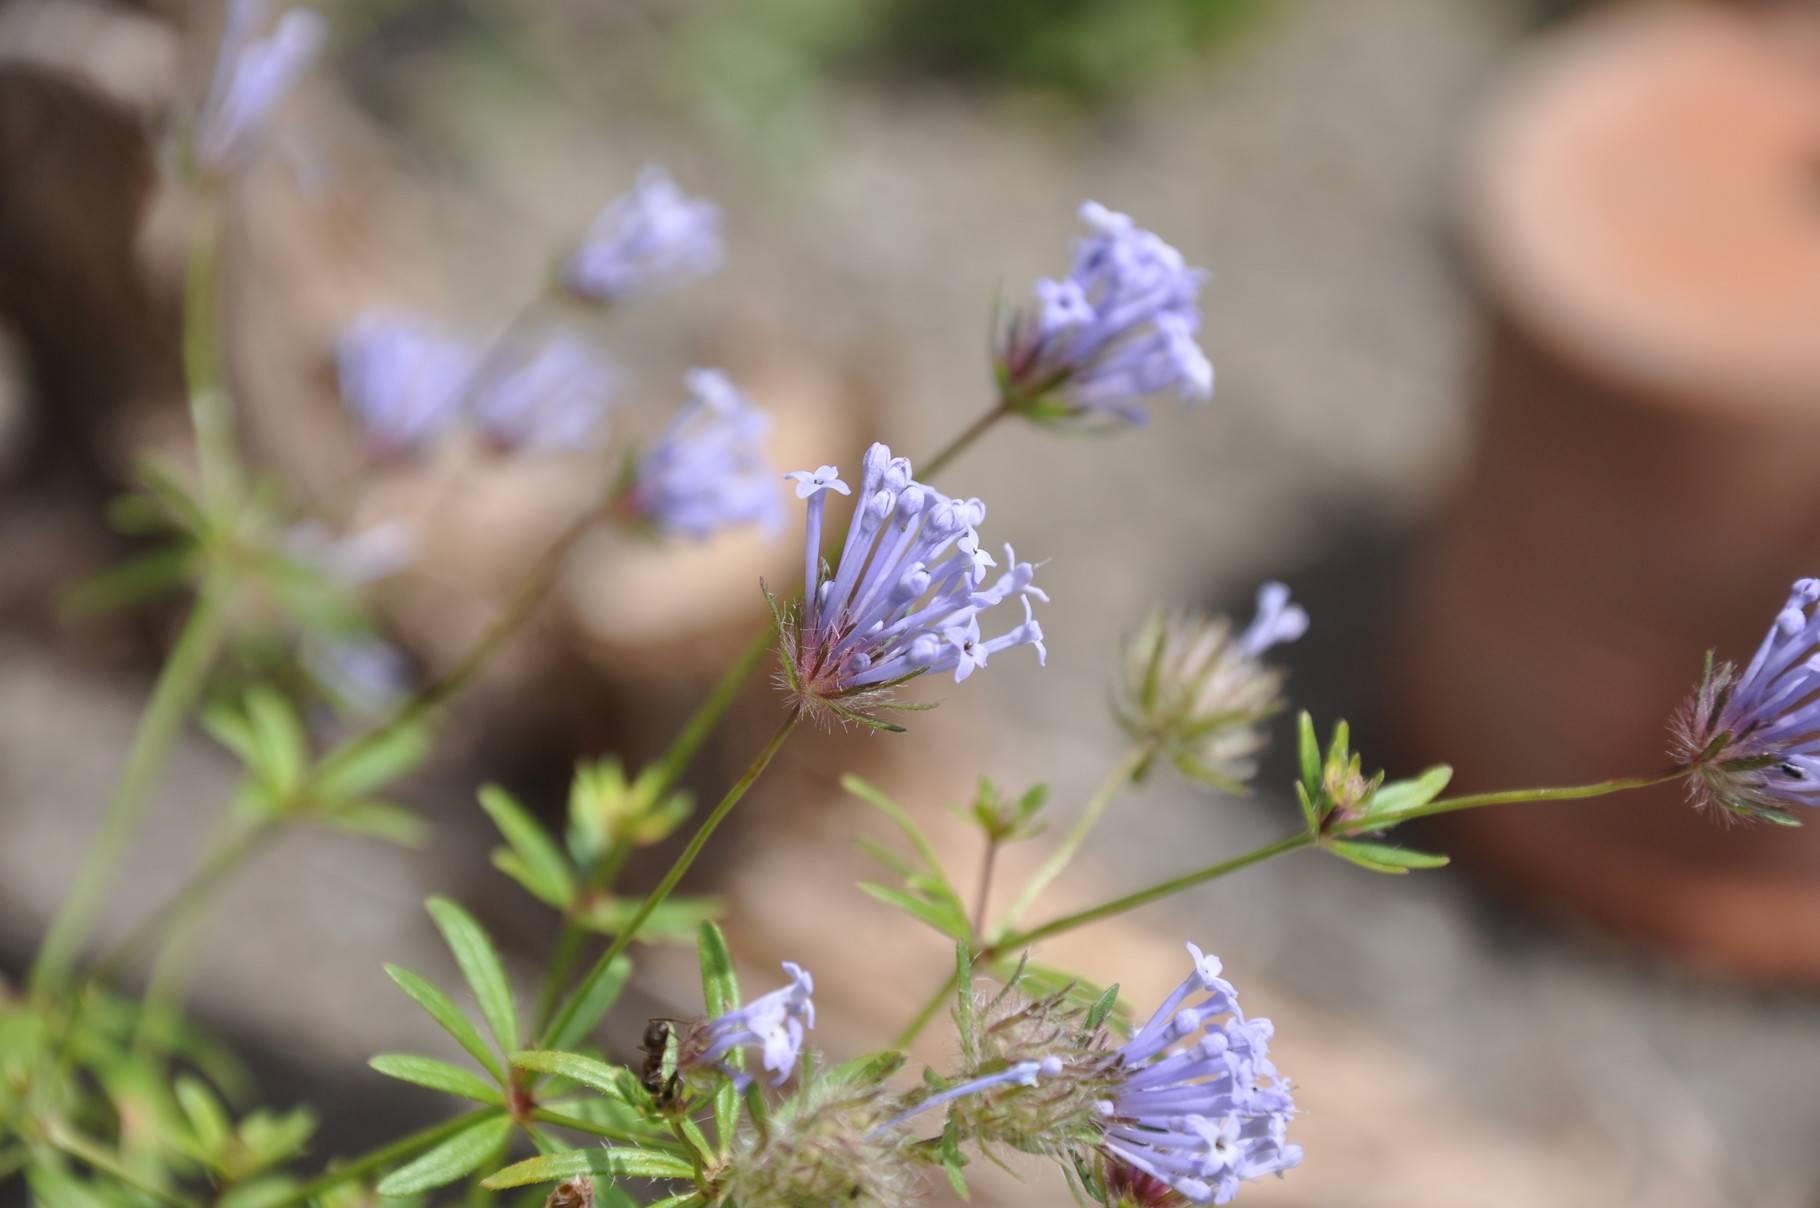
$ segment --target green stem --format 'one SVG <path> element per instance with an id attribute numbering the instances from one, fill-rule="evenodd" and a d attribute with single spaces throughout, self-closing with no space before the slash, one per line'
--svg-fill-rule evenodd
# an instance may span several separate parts
<path id="1" fill-rule="evenodd" d="M 538 1108 L 529 1113 L 532 1120 L 590 1135 L 618 1141 L 628 1144 L 640 1146 L 648 1145 L 652 1139 L 649 1134 L 639 1133 L 581 1119 L 543 1108 Z"/>
<path id="2" fill-rule="evenodd" d="M 708 737 L 724 717 L 746 683 L 764 662 L 775 644 L 776 636 L 768 621 L 735 663 L 691 716 L 659 761 L 660 777 L 651 794 L 652 803 L 658 802 L 674 788 Z"/>
<path id="3" fill-rule="evenodd" d="M 894 1041 L 892 1047 L 897 1050 L 907 1050 L 934 1017 L 956 988 L 957 973 L 952 972 Z"/>
<path id="4" fill-rule="evenodd" d="M 1162 898 L 1279 855 L 1313 845 L 1315 837 L 1303 830 L 1253 851 L 1077 913 L 1065 916 L 1033 929 L 999 939 L 981 954 L 983 958 L 1014 949 L 1132 910 Z"/>
<path id="5" fill-rule="evenodd" d="M 983 936 L 997 856 L 1000 848 L 1000 840 L 994 835 L 988 835 L 981 865 L 972 924 L 975 937 Z"/>
<path id="6" fill-rule="evenodd" d="M 274 819 L 261 819 L 218 847 L 201 865 L 185 884 L 138 923 L 134 929 L 100 958 L 88 976 L 93 981 L 104 982 L 116 979 L 129 963 L 161 930 L 205 909 L 215 895 L 231 878 L 233 873 L 278 834 L 279 826 Z"/>
<path id="7" fill-rule="evenodd" d="M 975 421 L 944 448 L 922 465 L 919 472 L 920 480 L 927 481 L 932 478 L 1011 412 L 1002 403 L 995 406 Z"/>
<path id="8" fill-rule="evenodd" d="M 238 462 L 234 418 L 227 389 L 222 322 L 222 258 L 225 230 L 225 203 L 217 190 L 206 188 L 199 194 L 187 260 L 183 310 L 182 354 L 191 419 L 197 446 L 203 493 L 210 514 L 219 517 L 230 496 Z"/>
<path id="9" fill-rule="evenodd" d="M 265 818 L 246 825 L 229 816 L 226 832 L 212 848 L 194 875 L 165 905 L 151 915 L 128 937 L 129 944 L 142 935 L 155 934 L 162 921 L 169 921 L 149 975 L 134 1039 L 134 1052 L 149 1058 L 152 1053 L 153 1024 L 164 1016 L 179 1016 L 204 923 L 219 891 L 224 888 L 235 871 L 277 833 L 278 825 Z M 97 964 L 94 976 L 99 979 L 106 975 L 108 957 Z"/>
<path id="10" fill-rule="evenodd" d="M 1336 830 L 1341 835 L 1369 833 L 1414 819 L 1485 806 L 1529 802 L 1586 799 L 1665 783 L 1687 776 L 1692 769 L 1683 764 L 1659 773 L 1645 776 L 1613 779 L 1588 785 L 1537 789 L 1513 790 L 1439 799 L 1418 807 L 1391 814 L 1364 817 L 1341 824 Z"/>
<path id="11" fill-rule="evenodd" d="M 1154 752 L 1154 744 L 1146 741 L 1135 746 L 1113 767 L 1089 801 L 1075 824 L 1049 857 L 1026 884 L 1001 921 L 1000 931 L 1013 927 L 1048 885 L 1063 872 L 1118 792 Z"/>
<path id="12" fill-rule="evenodd" d="M 613 960 L 623 952 L 655 909 L 664 901 L 693 863 L 714 831 L 770 764 L 800 720 L 801 709 L 793 709 L 773 737 L 701 825 L 658 886 L 646 897 L 633 917 L 612 941 L 552 1023 L 542 1033 L 544 1044 L 552 1036 L 565 1031 L 583 1002 L 587 1000 L 600 979 L 606 976 Z"/>
<path id="13" fill-rule="evenodd" d="M 762 630 L 688 719 L 656 766 L 658 775 L 648 791 L 647 804 L 655 808 L 675 787 L 709 735 L 721 721 L 745 685 L 771 651 L 775 635 L 769 626 Z M 566 914 L 550 965 L 546 973 L 534 1019 L 533 1033 L 541 1033 L 558 1005 L 586 941 L 588 932 L 572 911 Z M 628 839 L 616 836 L 590 870 L 586 888 L 596 894 L 611 888 L 634 846 Z"/>
<path id="14" fill-rule="evenodd" d="M 212 578 L 206 581 L 154 686 L 93 845 L 39 951 L 31 977 L 35 989 L 46 990 L 64 983 L 88 936 L 141 819 L 146 800 L 202 689 L 225 639 L 226 586 Z"/>
<path id="15" fill-rule="evenodd" d="M 557 579 L 571 551 L 592 525 L 599 511 L 596 506 L 577 518 L 558 538 L 533 567 L 502 612 L 453 667 L 408 697 L 387 717 L 326 754 L 320 764 L 320 774 L 326 775 L 386 740 L 396 732 L 416 723 L 465 688 L 533 613 Z"/>
<path id="16" fill-rule="evenodd" d="M 203 1208 L 199 1202 L 181 1193 L 160 1185 L 134 1169 L 100 1143 L 59 1121 L 52 1121 L 45 1130 L 45 1136 L 52 1146 L 69 1155 L 172 1208 Z"/>
<path id="17" fill-rule="evenodd" d="M 504 1113 L 502 1108 L 490 1107 L 468 1112 L 407 1136 L 326 1172 L 313 1179 L 298 1185 L 283 1195 L 262 1203 L 261 1208 L 287 1208 L 316 1198 L 326 1191 L 412 1156 L 437 1144 L 483 1119 Z"/>

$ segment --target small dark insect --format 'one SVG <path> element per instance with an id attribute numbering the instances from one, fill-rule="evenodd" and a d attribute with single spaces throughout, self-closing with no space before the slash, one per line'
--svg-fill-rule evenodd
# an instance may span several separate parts
<path id="1" fill-rule="evenodd" d="M 544 1208 L 593 1208 L 595 1197 L 595 1189 L 592 1179 L 586 1176 L 581 1176 L 558 1185 L 550 1194 L 544 1204 Z"/>
<path id="2" fill-rule="evenodd" d="M 671 1074 L 666 1080 L 663 1070 L 668 1044 L 672 1034 L 671 1021 L 664 1019 L 653 1019 L 647 1022 L 639 1048 L 646 1054 L 641 1073 L 641 1082 L 645 1089 L 653 1095 L 660 1107 L 667 1107 L 674 1103 L 679 1079 L 678 1074 Z"/>

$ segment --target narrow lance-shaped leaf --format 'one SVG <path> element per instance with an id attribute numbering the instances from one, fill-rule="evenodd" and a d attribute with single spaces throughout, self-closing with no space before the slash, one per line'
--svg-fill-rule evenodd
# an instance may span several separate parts
<path id="1" fill-rule="evenodd" d="M 687 1160 L 661 1151 L 625 1148 L 591 1148 L 540 1156 L 512 1165 L 482 1181 L 482 1186 L 494 1191 L 536 1183 L 565 1180 L 585 1175 L 599 1175 L 611 1177 L 692 1178 L 695 1172 Z"/>
<path id="2" fill-rule="evenodd" d="M 605 973 L 592 984 L 586 997 L 577 1002 L 564 1027 L 548 1037 L 547 1042 L 551 1048 L 564 1049 L 574 1047 L 597 1025 L 616 1000 L 629 978 L 632 968 L 630 958 L 622 954 L 614 960 Z"/>
<path id="3" fill-rule="evenodd" d="M 479 1032 L 447 995 L 416 973 L 396 965 L 387 964 L 384 969 L 394 982 L 421 1007 L 498 1081 L 504 1083 L 504 1069 Z"/>
<path id="4" fill-rule="evenodd" d="M 483 1117 L 380 1181 L 376 1189 L 383 1196 L 398 1197 L 412 1195 L 443 1186 L 471 1173 L 504 1147 L 514 1127 L 510 1117 L 500 1114 Z"/>
<path id="5" fill-rule="evenodd" d="M 511 1051 L 520 1047 L 515 1006 L 501 960 L 489 937 L 467 911 L 447 898 L 437 896 L 429 899 L 427 906 L 473 993 L 482 1015 L 503 1050 Z"/>
<path id="6" fill-rule="evenodd" d="M 573 900 L 575 889 L 573 871 L 554 839 L 509 793 L 495 785 L 487 785 L 479 791 L 480 802 L 522 863 L 521 867 L 531 880 L 526 885 L 543 900 L 565 906 Z"/>
<path id="7" fill-rule="evenodd" d="M 385 1054 L 372 1057 L 368 1063 L 372 1068 L 391 1077 L 494 1106 L 504 1106 L 505 1099 L 499 1089 L 483 1081 L 473 1073 L 434 1059 L 414 1055 Z"/>

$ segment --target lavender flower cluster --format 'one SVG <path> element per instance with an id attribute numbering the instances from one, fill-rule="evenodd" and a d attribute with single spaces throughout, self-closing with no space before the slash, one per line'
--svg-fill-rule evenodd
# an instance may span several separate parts
<path id="1" fill-rule="evenodd" d="M 952 671 L 958 683 L 986 664 L 992 655 L 1020 645 L 1034 645 L 1040 662 L 1046 658 L 1042 629 L 1031 613 L 1030 599 L 1048 600 L 1033 583 L 1035 566 L 1017 560 L 1011 545 L 1004 546 L 1005 568 L 988 584 L 996 560 L 982 546 L 977 527 L 986 517 L 981 500 L 952 498 L 914 480 L 910 463 L 876 442 L 865 455 L 860 484 L 839 558 L 831 574 L 822 557 L 823 520 L 828 495 L 852 493 L 833 465 L 790 474 L 798 498 L 808 500 L 803 601 L 786 640 L 785 665 L 790 689 L 803 706 L 849 720 L 878 724 L 873 711 L 891 706 L 889 690 L 922 673 Z M 994 638 L 983 637 L 980 616 L 1015 595 L 1024 601 L 1024 621 Z"/>
<path id="2" fill-rule="evenodd" d="M 1102 1185 L 1134 1208 L 1163 1208 L 1178 1203 L 1226 1204 L 1244 1183 L 1298 1166 L 1303 1151 L 1285 1138 L 1295 1107 L 1292 1091 L 1269 1057 L 1270 1020 L 1245 1017 L 1217 959 L 1188 944 L 1195 968 L 1123 1046 L 1108 1052 L 1101 1034 L 1080 1034 L 1078 1015 L 1056 997 L 1032 1003 L 1001 993 L 998 1003 L 1008 1003 L 990 1070 L 911 1097 L 894 1111 L 880 1112 L 861 1137 L 824 1138 L 813 1179 L 839 1186 L 860 1185 L 862 1172 L 825 1170 L 844 1151 L 855 1164 L 895 1161 L 890 1144 L 911 1121 L 938 1107 L 953 1114 L 947 1129 L 985 1141 L 1008 1140 L 1031 1152 L 1098 1160 Z M 799 966 L 784 964 L 792 983 L 729 1013 L 691 1027 L 677 1040 L 677 1072 L 710 1090 L 714 1078 L 728 1077 L 742 1093 L 752 1077 L 725 1061 L 735 1047 L 756 1049 L 775 1086 L 781 1085 L 802 1059 L 806 1027 L 813 1027 L 812 980 Z M 774 1187 L 754 1200 L 761 1205 L 792 1203 L 788 1188 Z M 784 1133 L 764 1144 L 787 1148 L 799 1139 Z M 755 1151 L 749 1159 L 758 1164 L 771 1155 Z"/>
<path id="3" fill-rule="evenodd" d="M 1187 402 L 1204 402 L 1213 396 L 1214 369 L 1195 339 L 1202 321 L 1197 298 L 1206 273 L 1187 266 L 1180 252 L 1152 233 L 1137 227 L 1129 216 L 1086 201 L 1079 212 L 1091 231 L 1079 244 L 1071 271 L 1064 280 L 1042 279 L 1035 286 L 1035 305 L 1018 311 L 1002 329 L 996 360 L 1003 407 L 1041 419 L 1095 417 L 1131 424 L 1144 422 L 1143 397 L 1172 390 Z"/>
<path id="4" fill-rule="evenodd" d="M 1710 663 L 1701 684 L 1674 720 L 1674 755 L 1693 772 L 1686 781 L 1692 801 L 1732 816 L 1793 824 L 1786 807 L 1820 805 L 1820 609 L 1820 578 L 1797 580 L 1783 607 L 1742 675 L 1731 662 Z"/>

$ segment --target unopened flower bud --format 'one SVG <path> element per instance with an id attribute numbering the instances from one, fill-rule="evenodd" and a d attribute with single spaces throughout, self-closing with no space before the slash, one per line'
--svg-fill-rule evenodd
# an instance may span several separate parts
<path id="1" fill-rule="evenodd" d="M 1116 707 L 1119 723 L 1134 740 L 1152 743 L 1156 754 L 1171 761 L 1183 774 L 1227 791 L 1239 791 L 1255 770 L 1255 757 L 1266 741 L 1260 724 L 1283 708 L 1283 673 L 1260 658 L 1271 646 L 1297 638 L 1307 629 L 1307 613 L 1288 601 L 1288 590 L 1273 582 L 1260 589 L 1258 615 L 1246 632 L 1234 635 L 1228 618 L 1187 611 L 1161 611 L 1154 614 L 1127 648 L 1123 681 Z"/>

